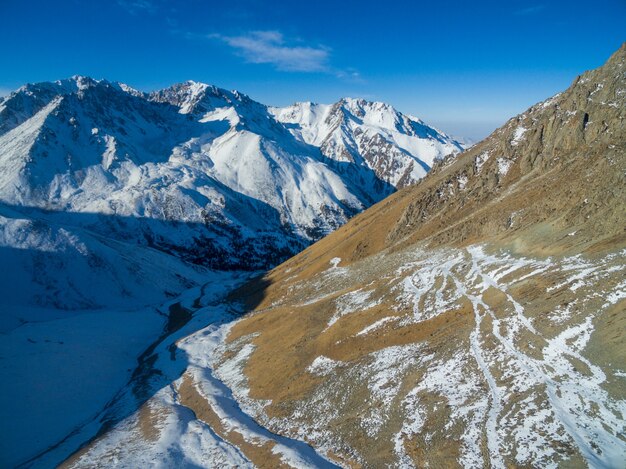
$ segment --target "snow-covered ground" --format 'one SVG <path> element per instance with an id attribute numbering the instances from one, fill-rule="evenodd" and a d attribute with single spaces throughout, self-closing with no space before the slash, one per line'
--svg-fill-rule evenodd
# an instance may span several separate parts
<path id="1" fill-rule="evenodd" d="M 0 347 L 0 370 L 6 379 L 0 391 L 0 417 L 4 425 L 10 424 L 11 431 L 4 432 L 0 448 L 1 460 L 10 467 L 30 461 L 33 467 L 49 467 L 57 464 L 96 434 L 104 423 L 118 420 L 134 412 L 153 390 L 149 382 L 142 382 L 141 393 L 137 387 L 139 370 L 145 370 L 145 362 L 153 354 L 161 359 L 163 383 L 173 381 L 185 366 L 183 360 L 172 365 L 168 348 L 180 337 L 230 316 L 224 313 L 215 316 L 205 311 L 198 311 L 182 329 L 166 334 L 170 306 L 178 302 L 191 311 L 206 303 L 214 302 L 224 296 L 251 274 L 247 273 L 205 273 L 206 284 L 188 290 L 181 296 L 156 306 L 127 311 L 97 310 L 72 312 L 63 317 L 58 310 L 51 310 L 48 318 L 28 322 L 4 332 Z M 139 357 L 153 344 L 158 344 L 155 350 L 141 361 Z"/>
<path id="2" fill-rule="evenodd" d="M 119 390 L 126 385 L 135 369 L 139 355 L 162 334 L 169 314 L 167 302 L 192 286 L 206 283 L 225 294 L 235 274 L 210 272 L 203 268 L 193 267 L 170 255 L 150 248 L 106 238 L 83 228 L 56 222 L 36 211 L 19 210 L 2 206 L 0 210 L 0 252 L 3 267 L 0 271 L 0 372 L 4 378 L 0 390 L 0 418 L 3 428 L 0 444 L 0 460 L 9 467 L 26 461 L 49 449 L 71 435 L 70 443 L 80 440 L 83 431 L 96 431 L 95 419 Z"/>
<path id="3" fill-rule="evenodd" d="M 248 412 L 273 431 L 314 442 L 323 451 L 350 453 L 354 460 L 365 463 L 341 429 L 346 414 L 355 415 L 354 404 L 364 400 L 354 421 L 369 437 L 379 439 L 391 434 L 397 465 L 411 467 L 416 444 L 453 439 L 459 442 L 458 464 L 465 467 L 503 467 L 513 464 L 549 467 L 585 461 L 591 467 L 619 467 L 626 458 L 626 399 L 614 390 L 623 378 L 624 362 L 601 366 L 591 358 L 587 349 L 601 322 L 626 295 L 623 278 L 626 251 L 598 258 L 570 257 L 534 259 L 472 245 L 465 249 L 417 250 L 380 257 L 341 268 L 340 277 L 336 273 L 340 259 L 333 259 L 327 271 L 289 286 L 290 295 L 274 302 L 279 308 L 296 301 L 294 314 L 309 314 L 296 309 L 319 304 L 318 311 L 327 311 L 329 302 L 336 307 L 329 317 L 332 327 L 350 331 L 352 319 L 360 325 L 366 316 L 372 323 L 357 330 L 353 338 L 344 335 L 339 343 L 353 340 L 356 349 L 364 338 L 393 341 L 395 332 L 409 335 L 412 327 L 427 328 L 442 315 L 461 317 L 469 313 L 467 335 L 455 336 L 444 343 L 425 340 L 400 346 L 390 345 L 345 362 L 320 354 L 305 368 L 308 373 L 323 378 L 310 394 L 284 404 L 291 407 L 290 417 L 269 417 L 265 410 L 270 403 L 249 397 L 247 379 L 235 374 L 216 370 Z M 224 369 L 242 368 L 253 354 L 250 337 L 233 342 L 226 350 Z M 430 335 L 444 334 L 446 326 Z M 317 347 L 322 348 L 328 340 L 319 340 Z"/>
<path id="4" fill-rule="evenodd" d="M 276 435 L 260 425 L 244 411 L 231 392 L 215 374 L 213 362 L 216 356 L 216 348 L 220 347 L 229 331 L 234 318 L 232 306 L 218 301 L 223 288 L 215 286 L 202 294 L 202 304 L 213 303 L 197 310 L 192 320 L 179 332 L 160 343 L 153 352 L 154 360 L 151 365 L 158 373 L 162 387 L 157 387 L 143 409 L 130 412 L 108 432 L 89 447 L 87 451 L 71 463 L 78 467 L 108 467 L 112 465 L 131 468 L 148 465 L 156 467 L 256 467 L 243 450 L 241 442 L 237 443 L 223 436 L 223 431 L 230 435 L 235 434 L 247 444 L 257 447 L 271 445 L 271 451 L 282 463 L 295 468 L 314 468 L 335 467 L 306 443 Z M 192 386 L 196 394 L 202 398 L 202 404 L 214 412 L 223 430 L 218 431 L 194 412 L 198 410 L 188 404 L 183 396 L 185 386 Z M 133 407 L 133 397 L 129 391 L 124 391 L 112 407 L 123 414 Z M 220 370 L 235 379 L 242 378 L 241 370 L 236 368 Z M 197 289 L 186 293 L 184 304 L 192 308 Z M 44 466 L 53 459 L 43 458 L 36 463 Z M 153 437 L 146 437 L 146 425 L 155 433 Z M 142 423 L 147 413 L 151 415 L 149 424 Z M 232 280 L 229 287 L 234 287 Z"/>
<path id="5" fill-rule="evenodd" d="M 0 442 L 0 454 L 4 467 L 13 467 L 45 451 L 82 426 L 91 422 L 121 387 L 127 383 L 137 363 L 137 358 L 160 333 L 165 323 L 163 316 L 151 309 L 135 311 L 102 311 L 84 312 L 66 317 L 24 324 L 3 335 L 0 344 L 0 373 L 4 379 L 0 391 L 0 420 L 6 429 Z"/>
<path id="6" fill-rule="evenodd" d="M 513 456 L 517 464 L 537 464 L 553 466 L 558 455 L 555 443 L 573 444 L 591 467 L 618 467 L 626 456 L 626 443 L 620 438 L 626 427 L 626 401 L 613 399 L 603 388 L 607 378 L 606 373 L 583 356 L 584 350 L 594 330 L 594 316 L 577 314 L 558 334 L 551 336 L 536 329 L 531 318 L 525 315 L 525 308 L 509 294 L 509 287 L 525 280 L 535 280 L 547 275 L 565 276 L 565 280 L 547 289 L 553 291 L 564 287 L 574 291 L 584 286 L 588 294 L 580 297 L 572 306 L 577 311 L 585 310 L 584 305 L 598 297 L 610 298 L 624 293 L 623 286 L 618 285 L 606 291 L 601 282 L 624 268 L 624 253 L 593 261 L 575 257 L 560 261 L 519 258 L 504 254 L 486 254 L 481 246 L 467 248 L 467 254 L 448 264 L 431 258 L 407 279 L 412 284 L 433 286 L 433 282 L 423 283 L 424 273 L 450 283 L 452 287 L 446 294 L 450 306 L 463 297 L 471 302 L 475 318 L 475 328 L 470 336 L 470 346 L 466 353 L 446 360 L 432 360 L 423 380 L 403 401 L 409 414 L 424 415 L 428 410 L 420 406 L 416 395 L 429 392 L 443 395 L 454 406 L 451 421 L 462 421 L 467 427 L 463 440 L 462 465 L 485 465 L 480 448 L 476 444 L 476 437 L 483 427 L 487 435 L 490 463 L 494 467 L 505 467 L 503 456 Z M 497 311 L 483 299 L 487 290 L 500 292 L 509 304 L 509 313 L 502 317 L 502 306 Z M 441 296 L 439 291 L 434 295 L 435 303 L 424 302 L 425 308 L 438 314 L 448 309 L 437 303 Z M 415 290 L 415 296 L 409 295 L 416 309 L 423 302 L 425 291 Z M 488 391 L 477 401 L 472 397 L 478 393 L 481 382 L 486 382 Z M 562 316 L 548 312 L 549 318 L 559 324 Z M 411 437 L 405 429 L 397 438 Z M 514 395 L 527 396 L 522 400 L 512 401 Z M 603 307 L 609 307 L 617 301 L 608 301 Z M 461 266 L 470 261 L 469 271 Z M 470 370 L 477 364 L 479 374 Z M 413 434 L 423 429 L 418 425 Z"/>

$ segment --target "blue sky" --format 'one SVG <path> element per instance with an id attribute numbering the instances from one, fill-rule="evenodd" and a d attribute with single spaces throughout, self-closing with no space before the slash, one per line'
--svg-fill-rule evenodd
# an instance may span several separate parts
<path id="1" fill-rule="evenodd" d="M 567 87 L 578 73 L 601 65 L 626 37 L 626 0 L 566 1 L 385 1 L 176 0 L 81 0 L 48 1 L 0 0 L 0 57 L 0 94 L 5 94 L 27 82 L 54 80 L 78 74 L 124 82 L 144 91 L 191 79 L 242 91 L 265 104 L 284 105 L 297 101 L 332 102 L 345 95 L 389 102 L 401 111 L 413 114 L 451 134 L 480 139 L 515 114 Z"/>

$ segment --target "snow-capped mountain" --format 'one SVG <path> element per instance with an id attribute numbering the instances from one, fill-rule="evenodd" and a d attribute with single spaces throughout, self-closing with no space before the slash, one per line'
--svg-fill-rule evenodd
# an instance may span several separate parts
<path id="1" fill-rule="evenodd" d="M 320 148 L 321 153 L 329 159 L 364 166 L 373 170 L 373 177 L 399 188 L 412 184 L 423 177 L 437 159 L 444 155 L 455 154 L 462 148 L 460 144 L 441 132 L 425 124 L 418 118 L 400 113 L 391 106 L 381 102 L 370 102 L 360 99 L 345 98 L 332 105 L 315 104 L 308 102 L 300 103 L 284 108 L 272 108 L 271 112 L 279 121 L 286 124 L 294 136 L 309 144 Z"/>
<path id="2" fill-rule="evenodd" d="M 238 92 L 231 92 L 201 83 L 188 82 L 146 95 L 126 85 L 78 76 L 57 82 L 26 85 L 0 101 L 0 201 L 13 207 L 30 206 L 64 214 L 58 217 L 68 224 L 78 223 L 101 235 L 156 247 L 197 263 L 220 268 L 257 268 L 275 264 L 346 222 L 348 218 L 400 187 L 420 179 L 436 159 L 461 150 L 460 143 L 383 104 L 345 99 L 332 106 L 301 104 L 283 109 L 269 108 Z"/>

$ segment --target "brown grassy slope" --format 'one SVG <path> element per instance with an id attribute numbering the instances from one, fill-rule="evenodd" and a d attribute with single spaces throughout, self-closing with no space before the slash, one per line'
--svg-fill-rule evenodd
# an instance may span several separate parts
<path id="1" fill-rule="evenodd" d="M 330 235 L 231 296 L 248 302 L 253 312 L 234 325 L 228 340 L 230 344 L 252 342 L 256 349 L 244 365 L 252 399 L 265 399 L 273 401 L 263 410 L 270 419 L 288 418 L 304 403 L 312 403 L 315 393 L 331 385 L 306 370 L 315 358 L 322 355 L 348 364 L 355 371 L 367 365 L 372 353 L 391 347 L 418 344 L 442 359 L 467 349 L 476 317 L 467 299 L 459 300 L 453 308 L 418 324 L 382 328 L 373 334 L 358 337 L 357 333 L 380 317 L 410 316 L 413 311 L 397 308 L 397 279 L 392 275 L 412 250 L 426 246 L 431 248 L 462 247 L 477 243 L 506 248 L 516 253 L 538 257 L 582 254 L 594 258 L 626 247 L 626 45 L 622 46 L 603 67 L 579 76 L 568 90 L 508 121 L 485 140 L 453 160 L 441 162 L 424 180 L 395 194 L 361 214 Z M 393 461 L 391 442 L 403 420 L 393 415 L 375 439 L 369 438 L 356 423 L 369 410 L 367 386 L 356 382 L 352 371 L 334 380 L 347 388 L 342 416 L 325 428 L 335 437 L 335 453 L 350 462 L 353 449 L 373 467 Z M 567 289 L 547 290 L 564 280 L 555 273 L 518 282 L 509 292 L 524 305 L 526 315 L 539 327 L 541 335 L 521 334 L 518 346 L 531 356 L 560 330 L 546 315 L 581 300 L 582 296 Z M 589 346 L 596 364 L 623 363 L 624 338 L 612 329 L 625 323 L 624 300 L 597 319 L 596 333 Z M 414 464 L 454 465 L 456 448 L 445 435 L 421 442 L 419 434 L 407 448 L 431 447 L 429 454 L 411 454 Z M 374 291 L 372 297 L 380 300 L 377 305 L 351 315 L 328 327 L 340 297 L 361 288 Z M 512 310 L 500 292 L 486 291 L 483 298 L 499 318 L 506 319 Z M 426 427 L 436 432 L 448 419 L 446 407 L 432 395 L 432 407 Z M 328 275 L 331 258 L 342 258 L 339 267 L 350 266 L 349 276 Z M 416 386 L 425 370 L 416 367 L 402 378 L 402 386 Z M 599 302 L 579 308 L 581 317 L 599 310 Z M 558 450 L 577 461 L 576 450 L 565 446 Z M 618 272 L 605 283 L 610 288 L 624 276 Z M 310 425 L 314 425 L 319 408 L 311 404 Z M 449 430 L 463 434 L 462 428 Z"/>

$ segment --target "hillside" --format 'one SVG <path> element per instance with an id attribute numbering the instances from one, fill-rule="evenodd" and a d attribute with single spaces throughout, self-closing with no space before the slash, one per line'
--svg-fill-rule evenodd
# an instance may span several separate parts
<path id="1" fill-rule="evenodd" d="M 626 44 L 602 67 L 579 76 L 568 90 L 528 109 L 458 158 L 442 162 L 420 183 L 394 194 L 278 268 L 231 294 L 233 301 L 244 300 L 250 313 L 230 327 L 219 357 L 209 359 L 215 375 L 228 385 L 244 410 L 273 432 L 307 441 L 332 460 L 344 466 L 527 466 L 586 465 L 618 468 L 626 456 L 625 338 L 622 332 L 626 324 L 625 232 L 626 208 Z M 243 370 L 244 380 L 231 370 Z"/>

